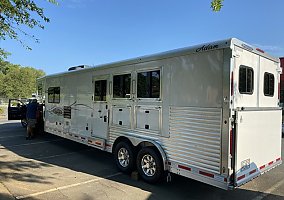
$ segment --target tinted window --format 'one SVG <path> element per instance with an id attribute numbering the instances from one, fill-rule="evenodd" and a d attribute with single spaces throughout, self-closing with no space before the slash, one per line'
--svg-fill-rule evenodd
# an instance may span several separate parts
<path id="1" fill-rule="evenodd" d="M 274 75 L 270 73 L 267 73 L 267 71 L 264 75 L 264 95 L 267 96 L 272 96 L 270 97 L 274 96 Z"/>
<path id="2" fill-rule="evenodd" d="M 159 98 L 160 96 L 160 72 L 158 69 L 157 71 L 153 71 L 147 72 L 138 73 L 137 90 L 137 97 L 140 98 Z"/>
<path id="3" fill-rule="evenodd" d="M 116 98 L 130 98 L 130 90 L 131 78 L 131 74 L 125 74 L 123 75 L 115 75 L 113 78 L 113 97 Z"/>
<path id="4" fill-rule="evenodd" d="M 95 96 L 94 100 L 97 101 L 106 101 L 106 97 L 107 81 L 105 80 L 98 80 L 100 81 L 95 81 Z"/>
<path id="5" fill-rule="evenodd" d="M 239 92 L 243 94 L 251 94 L 253 93 L 254 81 L 254 73 L 252 68 L 244 66 L 240 66 L 239 71 Z"/>
<path id="6" fill-rule="evenodd" d="M 61 88 L 58 87 L 54 88 L 54 103 L 60 103 L 60 89 Z"/>
<path id="7" fill-rule="evenodd" d="M 38 85 L 38 95 L 42 95 L 43 91 L 43 87 L 41 83 L 39 84 Z"/>
<path id="8" fill-rule="evenodd" d="M 49 88 L 48 89 L 48 103 L 60 103 L 60 87 L 51 87 Z"/>

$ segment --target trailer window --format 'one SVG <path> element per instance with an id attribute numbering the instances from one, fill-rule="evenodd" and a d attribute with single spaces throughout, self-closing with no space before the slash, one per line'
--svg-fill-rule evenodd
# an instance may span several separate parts
<path id="1" fill-rule="evenodd" d="M 158 71 L 153 71 L 138 73 L 137 90 L 137 97 L 140 98 L 160 98 L 160 70 L 156 70 Z"/>
<path id="2" fill-rule="evenodd" d="M 242 94 L 251 94 L 253 93 L 254 83 L 254 73 L 252 68 L 250 67 L 244 66 L 240 66 L 239 71 L 239 92 Z"/>
<path id="3" fill-rule="evenodd" d="M 130 98 L 130 90 L 131 78 L 131 74 L 125 74 L 123 75 L 117 75 L 113 76 L 113 97 L 116 98 Z"/>
<path id="4" fill-rule="evenodd" d="M 51 87 L 49 88 L 48 89 L 48 103 L 60 103 L 60 87 Z"/>
<path id="5" fill-rule="evenodd" d="M 94 100 L 97 101 L 106 101 L 106 95 L 107 85 L 107 81 L 105 80 L 98 80 L 100 81 L 95 81 L 95 96 Z"/>
<path id="6" fill-rule="evenodd" d="M 264 94 L 265 96 L 269 96 L 273 97 L 274 95 L 274 75 L 270 73 L 265 72 L 264 77 Z"/>
<path id="7" fill-rule="evenodd" d="M 43 87 L 42 83 L 39 83 L 38 86 L 38 95 L 42 95 L 43 91 Z"/>

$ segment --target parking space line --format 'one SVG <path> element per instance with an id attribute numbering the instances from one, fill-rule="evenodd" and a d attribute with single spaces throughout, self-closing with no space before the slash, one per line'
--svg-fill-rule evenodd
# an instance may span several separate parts
<path id="1" fill-rule="evenodd" d="M 25 146 L 33 145 L 46 143 L 58 141 L 61 141 L 65 139 L 56 139 L 58 140 L 54 140 L 39 142 L 30 143 L 22 144 L 15 145 L 5 146 L 1 145 L 0 148 L 0 149 L 4 149 L 12 147 L 16 147 Z"/>
<path id="2" fill-rule="evenodd" d="M 265 198 L 265 197 L 269 195 L 279 187 L 283 184 L 284 184 L 284 178 L 283 180 L 274 185 L 259 195 L 252 199 L 253 200 L 261 200 Z"/>
<path id="3" fill-rule="evenodd" d="M 73 184 L 59 187 L 43 191 L 31 194 L 21 196 L 17 196 L 16 199 L 23 199 L 37 196 L 48 193 L 57 191 L 58 190 L 62 190 L 78 186 L 90 183 L 99 181 L 105 179 L 117 176 L 122 174 L 123 173 L 120 172 L 107 176 L 99 178 L 92 179 L 87 181 Z"/>
<path id="4" fill-rule="evenodd" d="M 35 159 L 45 159 L 54 158 L 62 156 L 70 155 L 76 153 L 84 151 L 90 151 L 94 149 L 87 149 L 85 150 L 75 151 L 66 153 L 53 155 L 49 156 L 45 156 L 34 158 Z"/>

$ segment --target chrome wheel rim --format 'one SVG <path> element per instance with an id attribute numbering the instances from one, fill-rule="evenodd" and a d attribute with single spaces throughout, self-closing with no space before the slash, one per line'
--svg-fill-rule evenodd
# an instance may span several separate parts
<path id="1" fill-rule="evenodd" d="M 118 154 L 118 158 L 119 164 L 123 167 L 127 167 L 129 164 L 129 156 L 130 158 L 128 150 L 125 148 L 123 147 L 119 149 Z"/>
<path id="2" fill-rule="evenodd" d="M 142 157 L 141 164 L 142 169 L 145 175 L 150 177 L 155 175 L 156 171 L 156 164 L 155 160 L 151 155 L 147 154 Z"/>

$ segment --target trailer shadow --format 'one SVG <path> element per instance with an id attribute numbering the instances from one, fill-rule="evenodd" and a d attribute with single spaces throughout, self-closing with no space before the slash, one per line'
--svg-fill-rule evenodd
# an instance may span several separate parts
<path id="1" fill-rule="evenodd" d="M 33 182 L 45 184 L 51 184 L 53 177 L 34 173 L 30 170 L 37 169 L 48 168 L 54 166 L 60 166 L 75 171 L 104 178 L 111 174 L 118 173 L 112 158 L 111 154 L 74 142 L 49 134 L 42 135 L 31 141 L 24 140 L 25 130 L 20 128 L 18 123 L 10 123 L 8 124 L 0 124 L 0 141 L 0 145 L 12 153 L 24 158 L 23 160 L 7 160 L 8 155 L 2 154 L 0 148 L 0 179 L 11 180 L 15 180 L 25 182 Z M 141 180 L 135 180 L 131 179 L 130 175 L 120 175 L 105 179 L 124 184 L 152 193 L 147 199 L 232 199 L 254 199 L 260 195 L 269 197 L 269 199 L 283 199 L 284 197 L 272 194 L 268 194 L 240 188 L 232 191 L 227 191 L 210 186 L 190 179 L 175 175 L 172 175 L 172 181 L 168 183 L 164 181 L 157 184 L 148 184 Z M 11 137 L 14 135 L 16 141 L 2 140 L 9 133 Z M 37 143 L 41 144 L 41 142 L 48 142 L 43 145 L 32 145 L 32 143 Z M 5 199 L 5 194 L 0 194 L 0 199 Z M 17 137 L 15 136 L 23 134 L 23 137 Z M 91 196 L 85 199 L 92 199 Z M 24 144 L 23 148 L 20 144 Z M 7 130 L 6 132 L 1 130 Z"/>

